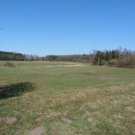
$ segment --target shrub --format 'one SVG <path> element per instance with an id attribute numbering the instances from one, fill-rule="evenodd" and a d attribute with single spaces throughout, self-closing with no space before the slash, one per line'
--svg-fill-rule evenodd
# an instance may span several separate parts
<path id="1" fill-rule="evenodd" d="M 133 56 L 128 56 L 124 58 L 119 61 L 119 67 L 124 67 L 131 68 L 135 67 L 135 57 Z"/>
<path id="2" fill-rule="evenodd" d="M 111 66 L 119 67 L 119 61 L 116 59 L 112 59 L 108 61 L 108 65 Z"/>
<path id="3" fill-rule="evenodd" d="M 4 63 L 4 66 L 7 67 L 15 67 L 14 63 L 8 61 Z"/>
<path id="4" fill-rule="evenodd" d="M 101 60 L 101 65 L 108 65 L 108 62 L 105 60 Z"/>

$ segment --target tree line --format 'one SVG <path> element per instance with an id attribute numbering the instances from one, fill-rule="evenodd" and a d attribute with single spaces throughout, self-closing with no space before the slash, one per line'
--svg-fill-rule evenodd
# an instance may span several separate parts
<path id="1" fill-rule="evenodd" d="M 82 54 L 74 55 L 49 55 L 41 57 L 37 55 L 30 55 L 13 52 L 10 52 L 0 51 L 0 60 L 5 61 L 62 61 L 77 62 L 89 62 L 89 55 L 87 54 L 80 55 Z"/>
<path id="2" fill-rule="evenodd" d="M 61 61 L 74 62 L 83 62 L 87 63 L 90 62 L 90 55 L 88 54 L 80 54 L 76 55 L 49 55 L 45 57 L 45 60 L 50 61 Z"/>
<path id="3" fill-rule="evenodd" d="M 20 53 L 12 52 L 0 51 L 0 60 L 3 61 L 35 61 L 44 60 L 44 57 L 40 57 L 36 55 L 28 55 Z"/>
<path id="4" fill-rule="evenodd" d="M 103 51 L 96 51 L 92 54 L 94 54 L 93 64 L 96 65 L 105 65 L 119 67 L 128 67 L 130 68 L 135 67 L 135 51 L 133 51 L 125 49 L 115 49 L 117 50 Z"/>
<path id="5" fill-rule="evenodd" d="M 0 60 L 6 61 L 7 60 L 11 60 L 15 61 L 13 60 L 20 61 L 21 61 L 25 59 L 25 56 L 23 54 L 19 53 L 10 52 L 0 51 Z"/>
<path id="6" fill-rule="evenodd" d="M 36 55 L 28 55 L 20 53 L 12 52 L 10 52 L 0 51 L 0 60 L 7 61 L 60 61 L 75 62 L 79 62 L 92 63 L 92 64 L 101 66 L 103 65 L 119 67 L 135 67 L 135 51 L 133 51 L 125 49 L 116 49 L 114 50 L 108 50 L 102 51 L 98 50 L 91 52 L 93 53 L 87 54 L 69 55 L 49 55 L 41 57 L 40 57 Z"/>

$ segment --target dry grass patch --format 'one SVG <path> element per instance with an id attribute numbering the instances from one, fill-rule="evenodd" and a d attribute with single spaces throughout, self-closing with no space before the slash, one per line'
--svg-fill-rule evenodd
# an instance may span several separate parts
<path id="1" fill-rule="evenodd" d="M 37 128 L 40 124 L 45 127 L 47 135 L 73 135 L 77 134 L 84 135 L 99 135 L 97 134 L 106 135 L 121 135 L 134 134 L 135 114 L 135 108 L 134 110 L 135 102 L 135 96 L 134 92 L 135 86 L 130 84 L 126 87 L 122 85 L 116 86 L 111 86 L 105 87 L 101 89 L 87 89 L 79 92 L 75 92 L 64 94 L 60 96 L 54 98 L 48 97 L 40 98 L 40 95 L 33 93 L 33 95 L 29 95 L 27 92 L 22 98 L 26 100 L 26 104 L 17 107 L 19 112 L 14 114 L 20 122 L 20 127 L 16 131 L 16 135 L 27 135 L 24 133 L 28 133 L 30 129 L 32 129 L 36 126 Z M 26 113 L 23 118 L 21 112 Z M 22 100 L 18 101 L 18 105 L 21 104 Z M 34 127 L 29 123 L 34 123 Z M 38 102 L 35 102 L 35 99 L 38 99 Z M 22 125 L 24 127 L 21 129 Z M 17 124 L 15 121 L 15 125 Z"/>
<path id="2" fill-rule="evenodd" d="M 93 131 L 94 130 L 90 131 L 93 132 L 90 134 L 99 134 L 97 133 L 104 134 L 113 134 L 111 135 L 120 134 L 128 134 L 132 132 L 133 135 L 134 131 L 134 127 L 133 129 L 134 119 L 129 122 L 130 121 L 126 121 L 129 120 L 127 112 L 128 111 L 133 113 L 132 118 L 135 113 L 134 106 L 135 99 L 135 95 L 132 95 L 132 100 L 129 98 L 127 98 L 132 92 L 135 87 L 135 85 L 132 84 L 127 87 L 122 86 L 124 85 L 118 86 L 114 86 L 106 87 L 102 90 L 98 89 L 88 90 L 84 90 L 83 92 L 79 92 L 75 94 L 69 94 L 62 97 L 54 100 L 54 109 L 61 110 L 61 118 L 64 113 L 64 111 L 66 111 L 66 115 L 67 117 L 72 119 L 72 123 L 68 123 L 74 125 L 73 123 L 75 123 L 77 117 L 77 121 L 81 121 L 85 123 L 83 124 L 88 126 L 86 126 L 86 130 L 89 130 L 89 128 L 94 126 L 95 130 Z M 122 102 L 126 99 L 126 105 Z M 87 125 L 87 122 L 92 123 L 89 125 Z M 132 107 L 127 106 L 132 104 Z M 130 128 L 126 126 L 129 124 Z M 99 127 L 101 126 L 102 123 L 103 127 Z M 59 108 L 58 106 L 61 106 L 60 109 Z M 101 130 L 105 129 L 104 130 L 104 131 Z"/>

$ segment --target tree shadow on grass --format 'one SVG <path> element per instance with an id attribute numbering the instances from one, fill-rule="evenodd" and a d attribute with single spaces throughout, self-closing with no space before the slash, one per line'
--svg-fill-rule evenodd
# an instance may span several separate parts
<path id="1" fill-rule="evenodd" d="M 26 92 L 32 91 L 35 87 L 34 87 L 32 83 L 28 82 L 22 82 L 20 83 L 12 84 L 10 85 L 0 86 L 0 99 L 6 99 L 12 97 L 20 96 L 24 94 Z"/>

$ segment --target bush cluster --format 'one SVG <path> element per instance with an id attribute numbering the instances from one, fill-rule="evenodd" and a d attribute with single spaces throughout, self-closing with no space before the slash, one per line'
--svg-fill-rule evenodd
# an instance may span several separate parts
<path id="1" fill-rule="evenodd" d="M 119 67 L 124 67 L 131 68 L 135 67 L 135 52 L 125 49 L 123 50 L 119 50 L 103 51 L 95 51 L 94 55 L 93 64 L 98 65 L 105 65 Z"/>

